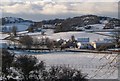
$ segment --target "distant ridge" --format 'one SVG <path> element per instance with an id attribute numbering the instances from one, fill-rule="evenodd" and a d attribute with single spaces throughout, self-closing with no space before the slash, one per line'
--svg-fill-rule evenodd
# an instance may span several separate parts
<path id="1" fill-rule="evenodd" d="M 25 20 L 21 18 L 13 17 L 4 17 L 0 19 L 0 22 L 2 22 L 2 25 L 15 23 L 28 22 L 33 23 L 35 21 L 29 20 Z"/>

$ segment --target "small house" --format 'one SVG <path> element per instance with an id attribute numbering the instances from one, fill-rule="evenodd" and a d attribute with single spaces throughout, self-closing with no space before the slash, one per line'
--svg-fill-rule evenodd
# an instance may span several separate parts
<path id="1" fill-rule="evenodd" d="M 89 42 L 89 38 L 78 38 L 77 41 L 78 43 L 77 44 L 78 48 L 83 49 L 93 49 L 93 47 Z"/>
<path id="2" fill-rule="evenodd" d="M 89 42 L 85 43 L 81 42 L 78 42 L 77 45 L 79 49 L 94 49 L 94 48 Z"/>

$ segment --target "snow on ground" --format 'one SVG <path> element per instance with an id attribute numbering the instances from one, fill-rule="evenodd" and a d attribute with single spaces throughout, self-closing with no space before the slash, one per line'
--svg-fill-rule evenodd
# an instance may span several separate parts
<path id="1" fill-rule="evenodd" d="M 46 35 L 50 35 L 54 34 L 54 30 L 52 29 L 48 29 L 44 30 L 47 31 L 45 33 Z"/>
<path id="2" fill-rule="evenodd" d="M 30 31 L 28 34 L 28 31 L 21 31 L 16 33 L 20 34 L 33 35 L 37 35 L 42 33 L 40 32 L 35 32 L 31 33 Z M 54 33 L 54 30 L 52 29 L 45 29 L 45 33 L 46 35 L 50 35 Z"/>
<path id="3" fill-rule="evenodd" d="M 90 28 L 93 30 L 102 30 L 105 24 L 96 24 L 92 25 L 88 25 L 92 27 Z"/>
<path id="4" fill-rule="evenodd" d="M 21 32 L 17 32 L 17 34 L 25 34 L 29 32 L 27 31 L 19 31 Z"/>
<path id="5" fill-rule="evenodd" d="M 113 57 L 114 59 L 116 55 L 114 54 L 115 55 L 110 54 L 108 55 L 102 54 L 88 53 L 72 52 L 58 52 L 42 53 L 31 53 L 25 52 L 27 53 L 23 52 L 25 53 L 22 52 L 22 53 L 19 51 L 15 51 L 15 53 L 20 54 L 30 54 L 37 57 L 40 61 L 45 61 L 45 62 L 48 67 L 51 66 L 55 65 L 56 66 L 65 66 L 65 65 L 70 67 L 72 68 L 79 69 L 83 72 L 81 73 L 88 74 L 88 78 L 97 79 L 114 79 L 118 78 L 118 71 L 116 67 L 109 67 L 108 61 L 109 62 L 113 60 Z M 99 67 L 103 65 L 107 65 L 102 69 L 100 71 Z M 111 66 L 116 65 L 116 61 L 117 60 L 113 61 L 114 62 L 110 64 L 113 65 Z M 114 71 L 115 69 L 115 72 L 112 73 L 112 71 Z"/>
<path id="6" fill-rule="evenodd" d="M 7 44 L 8 42 L 8 40 L 0 40 L 0 44 L 5 43 Z"/>
<path id="7" fill-rule="evenodd" d="M 116 56 L 115 54 L 111 55 L 110 53 L 109 55 L 107 54 L 108 55 L 102 54 L 88 53 L 72 52 L 56 52 L 40 53 L 30 53 L 26 52 L 26 53 L 25 52 L 15 51 L 15 53 L 20 54 L 29 54 L 34 56 L 38 58 L 40 61 L 44 61 L 45 62 L 47 67 L 54 66 L 52 65 L 57 66 L 67 66 L 72 68 L 79 69 L 83 72 L 81 73 L 88 74 L 88 78 L 97 79 L 117 79 L 118 77 L 118 72 L 117 67 L 110 67 L 109 66 L 108 62 L 112 61 Z M 115 65 L 116 66 L 116 61 L 117 60 L 113 61 L 114 62 L 110 64 L 113 66 Z M 100 70 L 100 67 L 102 67 L 102 65 L 107 65 L 103 67 L 104 68 Z"/>
<path id="8" fill-rule="evenodd" d="M 110 38 L 107 36 L 105 36 L 97 34 L 96 35 L 97 31 L 96 33 L 82 32 L 64 32 L 56 33 L 52 33 L 54 32 L 50 30 L 49 32 L 49 30 L 44 34 L 46 34 L 45 37 L 49 37 L 50 39 L 59 40 L 57 39 L 62 39 L 66 40 L 70 39 L 73 34 L 77 40 L 77 38 L 89 38 L 90 39 L 90 43 L 91 42 L 99 40 L 103 40 L 105 38 Z M 30 35 L 34 37 L 39 38 L 43 37 L 40 32 L 37 32 L 33 33 L 28 33 L 25 35 Z M 109 35 L 111 33 L 107 32 L 105 33 L 103 32 L 97 32 L 101 34 L 101 33 Z"/>
<path id="9" fill-rule="evenodd" d="M 41 35 L 42 37 L 41 32 L 31 32 L 25 31 L 21 31 L 16 33 L 23 35 L 27 35 L 36 36 L 34 35 L 38 36 L 39 35 L 40 37 Z M 51 35 L 55 32 L 54 31 L 53 29 L 45 29 L 45 35 Z"/>
<path id="10" fill-rule="evenodd" d="M 108 70 L 108 66 L 104 67 L 105 68 L 99 71 L 97 71 L 99 67 L 100 66 L 101 66 L 111 61 L 115 56 L 116 55 L 110 55 L 106 56 L 107 58 L 111 56 L 111 58 L 109 59 L 103 58 L 101 61 L 100 59 L 106 55 L 104 54 L 98 54 L 88 53 L 90 54 L 82 53 L 81 53 L 65 52 L 67 53 L 63 52 L 62 52 L 60 53 L 45 54 L 41 55 L 33 55 L 35 56 L 40 60 L 42 60 L 46 62 L 46 64 L 51 66 L 52 65 L 66 65 L 73 68 L 79 69 L 84 73 L 86 74 L 87 73 L 90 79 L 92 76 L 92 78 L 97 79 L 116 79 L 118 77 L 117 74 L 119 72 L 117 72 L 117 68 L 113 68 L 115 69 L 111 68 L 110 70 Z M 116 71 L 112 74 L 113 73 L 108 71 L 114 71 L 112 70 L 116 69 Z M 114 61 L 113 65 L 115 63 Z M 106 72 L 108 73 L 105 73 Z M 93 77 L 94 76 L 96 77 Z"/>
<path id="11" fill-rule="evenodd" d="M 105 36 L 92 33 L 84 32 L 63 32 L 59 33 L 55 33 L 51 35 L 48 35 L 49 38 L 57 40 L 58 39 L 62 39 L 60 38 L 68 40 L 69 39 L 70 39 L 73 34 L 77 40 L 78 37 L 79 38 L 89 38 L 90 40 L 90 42 L 99 40 L 103 40 L 104 38 L 108 38 L 108 36 Z"/>
<path id="12" fill-rule="evenodd" d="M 108 23 L 108 20 L 102 20 L 100 21 L 103 25 L 104 24 Z"/>
<path id="13" fill-rule="evenodd" d="M 116 32 L 111 31 L 113 32 L 108 31 L 104 32 L 97 31 L 99 32 L 93 32 L 95 33 L 99 33 L 107 35 L 112 35 Z"/>
<path id="14" fill-rule="evenodd" d="M 3 26 L 7 27 L 7 29 L 8 31 L 11 27 L 16 26 L 17 27 L 17 31 L 23 31 L 27 29 L 31 24 L 32 23 L 26 22 L 22 22 L 24 23 L 19 23 L 7 24 Z"/>
<path id="15" fill-rule="evenodd" d="M 75 27 L 79 30 L 80 28 L 81 30 L 90 31 L 103 31 L 105 29 L 103 29 L 105 25 L 106 24 L 92 24 L 94 25 L 89 25 L 81 27 Z M 92 27 L 89 29 L 84 29 L 88 26 Z"/>
<path id="16" fill-rule="evenodd" d="M 46 37 L 50 37 L 48 38 L 56 40 L 59 39 L 63 39 L 67 40 L 71 38 L 72 35 L 74 35 L 76 39 L 79 38 L 89 38 L 90 39 L 90 43 L 91 42 L 99 40 L 103 40 L 105 38 L 109 38 L 111 37 L 100 35 L 101 34 L 110 35 L 111 35 L 111 32 L 92 32 L 94 33 L 87 32 L 81 31 L 83 32 L 66 32 L 54 33 L 54 30 L 50 29 L 46 29 L 45 32 L 46 30 L 45 35 L 44 35 Z M 17 33 L 19 34 L 28 35 L 32 36 L 36 38 L 40 38 L 43 37 L 43 36 L 42 34 L 41 36 L 41 32 L 37 32 L 31 33 L 32 32 L 28 33 L 26 32 L 28 31 L 25 31 Z M 98 33 L 99 33 L 99 34 L 95 34 Z"/>
<path id="17" fill-rule="evenodd" d="M 11 35 L 5 34 L 4 35 L 1 31 L 0 34 L 0 40 L 5 39 L 5 38 L 10 36 Z"/>

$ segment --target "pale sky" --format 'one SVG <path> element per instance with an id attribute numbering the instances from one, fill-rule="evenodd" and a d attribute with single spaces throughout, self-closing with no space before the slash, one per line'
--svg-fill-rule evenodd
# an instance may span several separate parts
<path id="1" fill-rule="evenodd" d="M 102 2 L 97 2 L 98 0 L 80 0 L 79 1 L 77 0 L 72 1 L 72 0 L 67 1 L 69 0 L 64 1 L 60 0 L 33 0 L 35 1 L 31 0 L 5 0 L 0 3 L 0 10 L 2 13 L 2 17 L 10 16 L 15 17 L 19 17 L 24 19 L 28 19 L 37 21 L 49 19 L 61 18 L 65 18 L 84 15 L 90 14 L 104 16 L 114 17 L 118 17 L 118 1 L 116 0 L 109 0 L 109 3 L 108 0 L 100 0 Z"/>

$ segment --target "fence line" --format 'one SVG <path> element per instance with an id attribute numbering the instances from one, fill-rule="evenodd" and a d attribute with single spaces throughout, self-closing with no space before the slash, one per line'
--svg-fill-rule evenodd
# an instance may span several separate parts
<path id="1" fill-rule="evenodd" d="M 73 65 L 69 64 L 54 64 L 50 65 L 45 66 L 47 67 L 56 66 L 60 67 L 58 66 L 67 67 L 78 69 L 98 69 L 103 67 L 103 69 L 106 69 L 110 67 L 108 66 L 104 66 L 104 67 L 101 65 L 91 65 L 83 64 L 85 65 L 81 64 L 71 64 Z M 112 68 L 111 66 L 110 68 Z M 116 68 L 117 68 L 117 67 L 116 66 Z"/>

